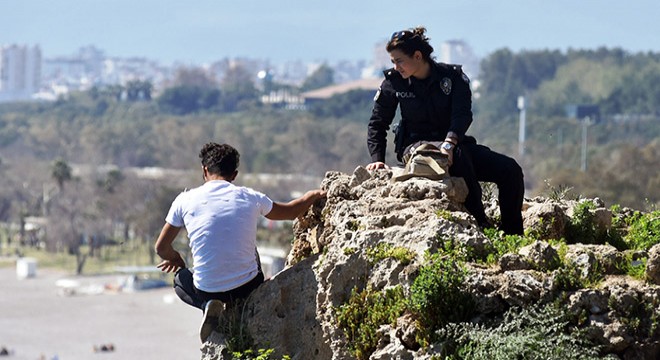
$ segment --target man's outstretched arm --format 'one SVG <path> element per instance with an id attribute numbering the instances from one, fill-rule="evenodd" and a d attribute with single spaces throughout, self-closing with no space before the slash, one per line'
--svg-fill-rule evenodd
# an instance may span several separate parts
<path id="1" fill-rule="evenodd" d="M 265 216 L 269 219 L 274 220 L 293 220 L 302 214 L 317 200 L 325 197 L 327 192 L 320 190 L 310 190 L 302 196 L 287 203 L 281 203 L 273 202 L 273 206 L 270 212 Z"/>

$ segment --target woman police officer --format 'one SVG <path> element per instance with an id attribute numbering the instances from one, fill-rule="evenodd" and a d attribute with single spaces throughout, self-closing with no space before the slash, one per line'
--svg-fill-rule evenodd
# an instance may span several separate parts
<path id="1" fill-rule="evenodd" d="M 394 67 L 384 71 L 385 77 L 376 95 L 371 117 L 368 126 L 368 148 L 372 161 L 366 168 L 370 170 L 385 168 L 386 136 L 398 107 L 402 118 L 396 130 L 395 151 L 399 161 L 409 148 L 420 141 L 439 142 L 441 150 L 448 157 L 450 175 L 464 178 L 469 191 L 465 204 L 466 208 L 475 218 L 481 227 L 489 226 L 481 200 L 482 192 L 479 181 L 493 182 L 498 186 L 501 217 L 501 230 L 508 234 L 523 234 L 521 209 L 524 193 L 523 171 L 515 160 L 476 143 L 474 138 L 465 134 L 472 121 L 470 81 L 459 66 L 435 62 L 431 56 L 433 49 L 425 35 L 426 29 L 422 27 L 394 32 L 386 47 Z"/>

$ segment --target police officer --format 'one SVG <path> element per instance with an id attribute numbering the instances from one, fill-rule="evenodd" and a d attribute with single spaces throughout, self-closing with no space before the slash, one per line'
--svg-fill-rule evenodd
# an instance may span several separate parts
<path id="1" fill-rule="evenodd" d="M 521 209 L 524 193 L 523 171 L 515 160 L 476 143 L 474 138 L 465 134 L 472 121 L 470 81 L 459 66 L 437 63 L 431 57 L 433 49 L 425 35 L 426 30 L 423 26 L 412 29 L 394 32 L 386 47 L 395 68 L 384 71 L 385 77 L 375 97 L 375 101 L 368 127 L 368 148 L 372 161 L 366 168 L 370 170 L 385 168 L 386 136 L 396 112 L 400 107 L 401 119 L 395 130 L 395 151 L 400 162 L 405 152 L 418 141 L 440 142 L 442 152 L 449 157 L 449 174 L 464 178 L 470 192 L 464 204 L 482 228 L 489 226 L 481 200 L 482 192 L 479 181 L 493 182 L 498 186 L 501 217 L 501 229 L 508 234 L 523 234 Z"/>

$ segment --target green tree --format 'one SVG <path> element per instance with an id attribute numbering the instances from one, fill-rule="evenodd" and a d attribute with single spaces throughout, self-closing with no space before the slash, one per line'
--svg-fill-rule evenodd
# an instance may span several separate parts
<path id="1" fill-rule="evenodd" d="M 220 90 L 217 82 L 213 76 L 208 74 L 204 69 L 198 68 L 188 68 L 182 67 L 177 70 L 173 86 L 164 90 L 157 100 L 159 107 L 166 112 L 179 115 L 185 115 L 202 111 L 212 110 L 218 106 L 220 98 Z"/>
<path id="2" fill-rule="evenodd" d="M 371 109 L 373 102 L 373 91 L 357 90 L 352 90 L 345 93 L 335 95 L 328 99 L 314 103 L 309 107 L 309 111 L 319 117 L 334 117 L 345 120 L 354 119 L 368 119 L 370 115 Z"/>
<path id="3" fill-rule="evenodd" d="M 51 175 L 56 181 L 60 190 L 62 190 L 66 182 L 72 180 L 72 170 L 66 161 L 60 158 L 54 161 L 51 167 Z"/>
<path id="4" fill-rule="evenodd" d="M 174 86 L 178 86 L 197 87 L 205 89 L 214 89 L 218 88 L 218 84 L 215 78 L 210 74 L 202 68 L 194 67 L 186 68 L 188 67 L 180 67 L 176 72 L 174 82 Z"/>
<path id="5" fill-rule="evenodd" d="M 166 112 L 180 115 L 184 115 L 212 109 L 219 104 L 220 96 L 220 90 L 216 89 L 209 89 L 198 86 L 191 86 L 183 85 L 166 89 L 157 100 L 159 107 Z"/>
<path id="6" fill-rule="evenodd" d="M 242 65 L 236 65 L 229 68 L 221 82 L 221 97 L 220 102 L 224 111 L 231 112 L 248 109 L 254 107 L 258 102 L 258 91 L 255 86 L 253 77 Z"/>
<path id="7" fill-rule="evenodd" d="M 566 62 L 565 56 L 558 51 L 524 51 L 517 54 L 505 48 L 493 53 L 482 61 L 479 92 L 481 96 L 480 100 L 476 102 L 478 109 L 496 118 L 500 118 L 508 114 L 517 113 L 516 102 L 518 96 L 529 94 L 533 92 L 547 80 L 554 78 L 557 69 Z"/>
<path id="8" fill-rule="evenodd" d="M 153 87 L 150 81 L 135 80 L 129 81 L 126 85 L 127 101 L 139 101 L 141 100 L 146 101 L 151 101 L 151 94 Z"/>
<path id="9" fill-rule="evenodd" d="M 301 86 L 301 91 L 307 91 L 316 89 L 328 86 L 334 84 L 334 70 L 326 64 L 322 64 L 322 65 L 306 78 Z"/>

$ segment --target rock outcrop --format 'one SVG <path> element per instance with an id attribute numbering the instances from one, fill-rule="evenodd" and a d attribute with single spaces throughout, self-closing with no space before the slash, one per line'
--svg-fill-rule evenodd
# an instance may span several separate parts
<path id="1" fill-rule="evenodd" d="M 353 289 L 386 289 L 399 285 L 408 291 L 425 259 L 425 254 L 438 252 L 449 239 L 457 248 L 469 250 L 469 259 L 485 259 L 493 249 L 493 240 L 486 236 L 462 205 L 468 190 L 461 178 L 447 178 L 441 181 L 413 178 L 404 182 L 390 182 L 391 172 L 382 170 L 371 173 L 359 166 L 352 175 L 329 171 L 321 185 L 328 193 L 327 199 L 313 206 L 294 226 L 295 243 L 289 255 L 287 268 L 254 292 L 244 307 L 243 320 L 257 348 L 273 349 L 276 356 L 288 355 L 293 359 L 352 359 L 344 332 L 337 324 L 337 308 L 347 302 Z M 492 265 L 476 261 L 466 262 L 468 271 L 464 285 L 475 301 L 475 321 L 496 317 L 511 308 L 561 301 L 570 312 L 580 319 L 591 340 L 602 347 L 602 352 L 626 359 L 650 359 L 660 357 L 658 318 L 653 319 L 655 327 L 645 333 L 630 323 L 644 314 L 659 316 L 660 290 L 660 246 L 653 247 L 646 256 L 648 281 L 635 280 L 623 274 L 621 265 L 633 257 L 609 245 L 575 244 L 561 246 L 545 240 L 564 238 L 576 203 L 537 198 L 526 200 L 524 208 L 525 229 L 537 235 L 538 241 L 502 256 Z M 382 339 L 369 359 L 431 359 L 435 347 L 420 347 L 415 338 L 414 319 L 406 313 L 393 324 L 383 325 L 378 331 Z M 597 286 L 576 288 L 567 292 L 562 285 L 561 261 L 568 262 L 581 279 L 600 279 Z M 414 255 L 408 263 L 387 257 L 374 262 L 368 254 L 380 244 L 406 249 Z M 227 359 L 222 336 L 214 336 L 202 346 L 203 359 Z M 612 213 L 598 200 L 592 200 L 596 227 L 607 230 L 612 225 Z"/>

